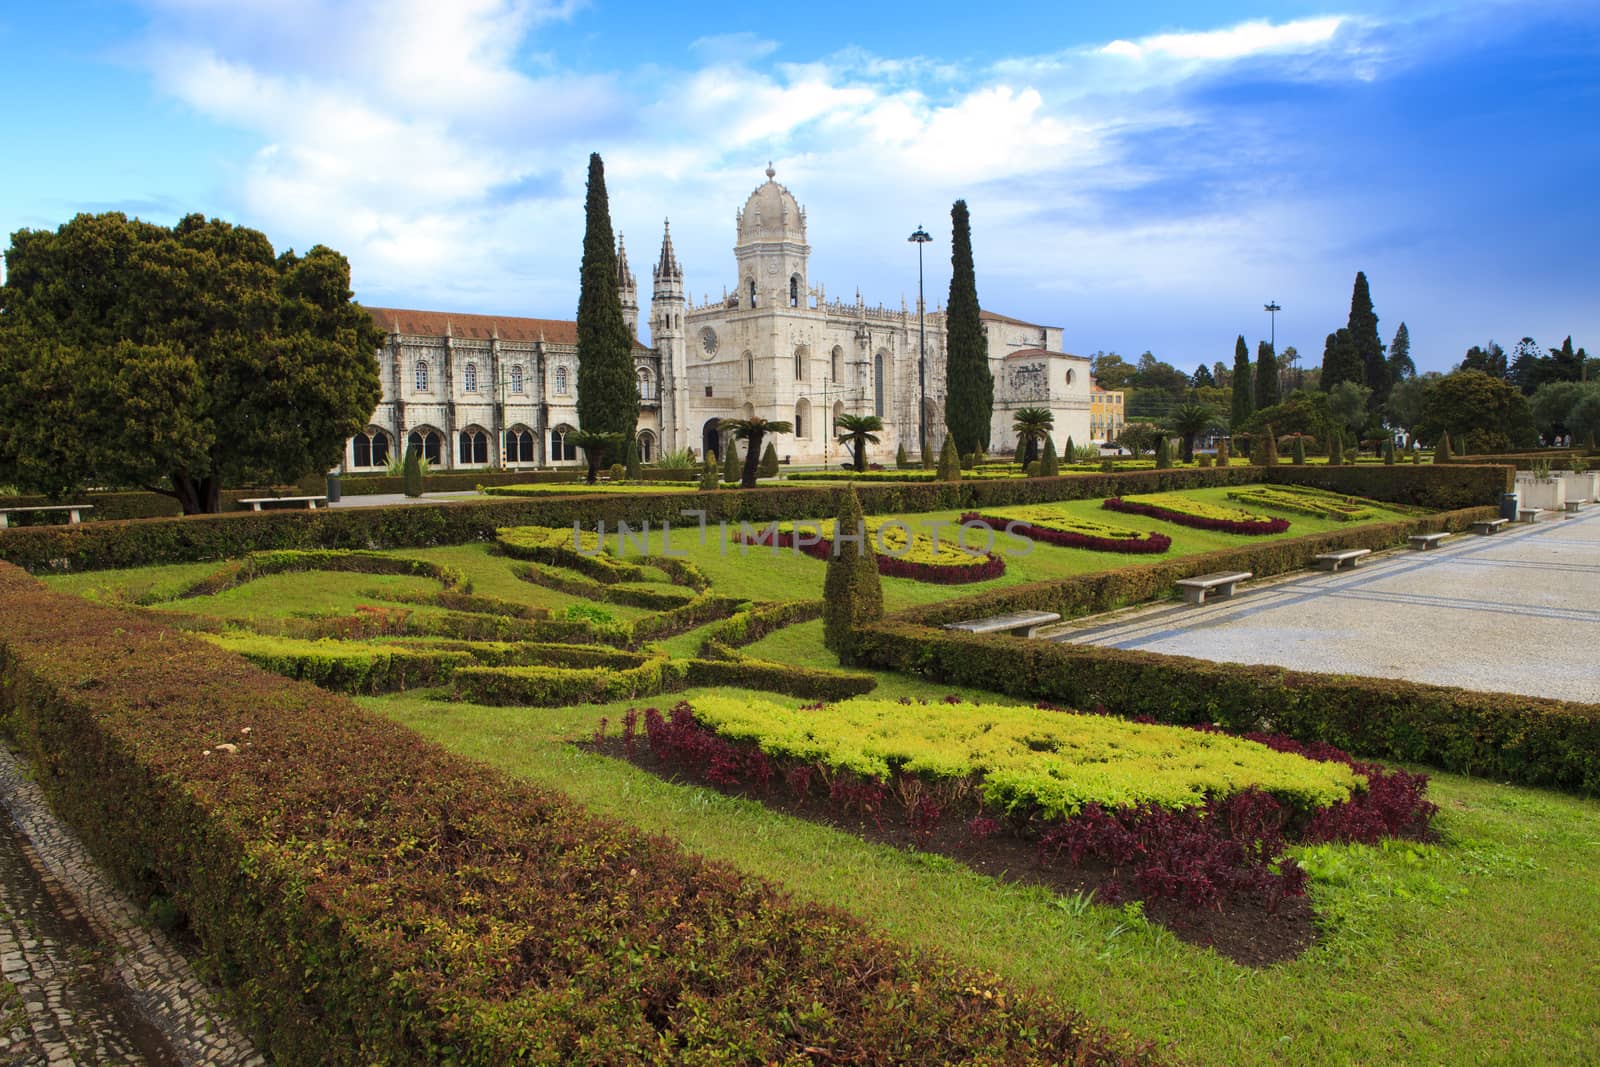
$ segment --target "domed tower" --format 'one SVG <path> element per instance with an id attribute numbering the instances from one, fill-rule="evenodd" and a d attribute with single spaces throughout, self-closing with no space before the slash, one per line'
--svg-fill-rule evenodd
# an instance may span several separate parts
<path id="1" fill-rule="evenodd" d="M 770 162 L 765 172 L 768 180 L 752 193 L 743 209 L 736 214 L 738 237 L 735 253 L 739 272 L 738 293 L 739 307 L 805 307 L 807 299 L 807 259 L 809 252 L 805 233 L 806 215 L 789 190 L 775 181 L 775 170 Z"/>
<path id="2" fill-rule="evenodd" d="M 623 237 L 618 234 L 618 285 L 623 313 L 631 337 L 638 338 L 638 315 L 639 309 L 636 280 L 629 268 Z"/>
<path id="3" fill-rule="evenodd" d="M 670 235 L 670 220 L 666 220 L 659 260 L 653 268 L 651 340 L 660 357 L 663 448 L 686 448 L 687 359 L 684 338 L 684 317 L 686 305 L 682 268 L 676 258 Z"/>

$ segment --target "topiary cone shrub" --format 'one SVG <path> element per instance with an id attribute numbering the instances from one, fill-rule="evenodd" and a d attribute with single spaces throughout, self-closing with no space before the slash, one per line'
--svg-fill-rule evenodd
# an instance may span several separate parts
<path id="1" fill-rule="evenodd" d="M 1385 465 L 1394 465 L 1396 461 L 1394 443 L 1392 438 L 1386 438 L 1383 445 L 1383 461 Z"/>
<path id="2" fill-rule="evenodd" d="M 1044 453 L 1039 462 L 1039 477 L 1055 477 L 1059 475 L 1059 458 L 1056 452 L 1052 437 L 1047 435 Z M 1071 453 L 1071 439 L 1069 436 L 1068 440 L 1069 458 Z"/>
<path id="3" fill-rule="evenodd" d="M 961 481 L 961 460 L 954 443 L 953 436 L 947 435 L 939 457 L 937 477 L 939 481 L 957 482 Z"/>
<path id="4" fill-rule="evenodd" d="M 1451 444 L 1448 432 L 1443 432 L 1435 448 L 1433 460 L 1434 463 L 1448 463 L 1451 459 Z"/>
<path id="5" fill-rule="evenodd" d="M 743 465 L 738 456 L 737 442 L 730 441 L 722 475 L 723 481 L 736 483 L 741 481 L 743 476 Z"/>
<path id="6" fill-rule="evenodd" d="M 1264 466 L 1278 466 L 1279 460 L 1276 438 L 1273 428 L 1269 423 L 1265 430 L 1263 449 Z"/>
<path id="7" fill-rule="evenodd" d="M 702 465 L 699 485 L 699 489 L 703 491 L 711 491 L 719 488 L 717 472 L 717 460 L 716 453 L 708 453 Z"/>
<path id="8" fill-rule="evenodd" d="M 1337 466 L 1342 463 L 1343 451 L 1342 435 L 1338 431 L 1334 431 L 1329 434 L 1328 453 L 1328 466 Z"/>
<path id="9" fill-rule="evenodd" d="M 642 478 L 639 452 L 637 440 L 630 435 L 624 454 L 624 470 L 625 478 L 630 481 L 638 481 Z"/>
<path id="10" fill-rule="evenodd" d="M 417 498 L 423 496 L 423 477 L 421 469 L 421 458 L 420 451 L 415 444 L 408 444 L 405 454 L 403 470 L 403 491 L 405 496 L 409 498 Z"/>
<path id="11" fill-rule="evenodd" d="M 780 463 L 773 444 L 768 442 L 763 452 L 758 468 L 758 475 L 763 478 L 769 478 L 776 477 L 780 468 Z"/>
<path id="12" fill-rule="evenodd" d="M 1306 456 L 1305 445 L 1303 436 L 1296 436 L 1294 440 L 1292 459 L 1293 465 L 1305 465 L 1306 461 Z"/>
<path id="13" fill-rule="evenodd" d="M 1060 459 L 1064 457 L 1069 464 L 1075 461 L 1076 448 L 1073 438 L 1069 435 L 1066 440 L 1064 450 L 1057 456 L 1057 470 L 1051 473 L 1058 473 Z M 1047 434 L 1047 444 L 1051 439 Z"/>
<path id="14" fill-rule="evenodd" d="M 1168 469 L 1172 467 L 1170 448 L 1170 443 L 1166 438 L 1162 438 L 1158 443 L 1155 456 L 1155 468 L 1159 470 Z"/>
<path id="15" fill-rule="evenodd" d="M 883 617 L 883 599 L 877 561 L 865 534 L 863 513 L 853 485 L 842 494 L 824 583 L 824 645 L 838 655 L 841 665 L 850 666 L 854 661 L 854 631 L 859 623 L 875 621 Z"/>
<path id="16" fill-rule="evenodd" d="M 902 441 L 897 448 L 896 457 L 896 467 L 899 469 L 908 469 L 911 465 L 905 445 Z"/>
<path id="17" fill-rule="evenodd" d="M 1218 442 L 1215 461 L 1218 467 L 1226 467 L 1230 465 L 1229 442 L 1225 439 Z"/>

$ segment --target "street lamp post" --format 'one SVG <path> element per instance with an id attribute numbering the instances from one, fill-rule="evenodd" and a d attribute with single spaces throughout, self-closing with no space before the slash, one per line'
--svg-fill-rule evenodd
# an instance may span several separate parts
<path id="1" fill-rule="evenodd" d="M 919 334 L 919 461 L 926 463 L 926 454 L 928 443 L 926 421 L 925 352 L 925 314 L 923 290 L 923 246 L 933 239 L 920 224 L 918 228 L 907 240 L 916 244 L 918 249 L 919 277 L 918 300 Z"/>
<path id="2" fill-rule="evenodd" d="M 1277 311 L 1282 310 L 1275 300 L 1264 305 L 1264 309 L 1269 313 L 1270 329 L 1270 339 L 1269 343 L 1275 356 L 1276 355 L 1275 338 L 1275 315 Z"/>

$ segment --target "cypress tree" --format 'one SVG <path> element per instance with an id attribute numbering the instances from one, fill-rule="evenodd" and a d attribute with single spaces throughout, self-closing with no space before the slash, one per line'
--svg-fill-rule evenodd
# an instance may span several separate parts
<path id="1" fill-rule="evenodd" d="M 727 449 L 727 456 L 722 475 L 723 481 L 736 483 L 742 481 L 743 473 L 743 464 L 738 455 L 737 443 L 730 438 Z"/>
<path id="2" fill-rule="evenodd" d="M 981 322 L 971 244 L 970 222 L 966 202 L 958 199 L 952 207 L 952 274 L 946 311 L 946 427 L 955 438 L 958 455 L 974 452 L 987 443 L 992 421 L 994 385 L 988 362 L 987 344 Z"/>
<path id="3" fill-rule="evenodd" d="M 864 530 L 863 513 L 852 485 L 842 493 L 836 520 L 835 534 L 824 583 L 824 645 L 838 655 L 841 665 L 850 666 L 853 662 L 853 632 L 859 623 L 876 620 L 883 616 L 882 590 L 875 554 Z"/>
<path id="4" fill-rule="evenodd" d="M 624 452 L 625 477 L 631 481 L 638 481 L 642 479 L 639 451 L 636 438 L 629 437 Z"/>
<path id="5" fill-rule="evenodd" d="M 1365 384 L 1364 370 L 1350 330 L 1345 327 L 1327 335 L 1319 383 L 1321 391 L 1327 392 L 1342 381 L 1353 381 L 1359 384 Z"/>
<path id="6" fill-rule="evenodd" d="M 1414 363 L 1409 354 L 1409 332 L 1406 323 L 1402 322 L 1399 326 L 1389 349 L 1388 359 L 1391 385 L 1415 376 L 1416 372 Z"/>
<path id="7" fill-rule="evenodd" d="M 586 223 L 577 315 L 578 391 L 576 406 L 581 430 L 619 435 L 626 441 L 635 438 L 640 402 L 632 354 L 633 339 L 623 315 L 618 286 L 618 268 L 601 157 L 595 152 L 590 158 L 586 206 Z"/>
<path id="8" fill-rule="evenodd" d="M 421 452 L 415 444 L 408 444 L 404 455 L 403 476 L 403 491 L 405 496 L 409 498 L 416 498 L 423 496 L 423 478 L 421 470 Z"/>
<path id="9" fill-rule="evenodd" d="M 1052 437 L 1047 434 L 1045 449 L 1039 464 L 1039 473 L 1041 477 L 1054 477 L 1059 475 L 1059 458 L 1056 452 Z M 1068 442 L 1070 448 L 1071 437 Z"/>
<path id="10" fill-rule="evenodd" d="M 1255 410 L 1251 369 L 1246 342 L 1242 335 L 1238 335 L 1236 342 L 1235 357 L 1232 378 L 1232 390 L 1231 423 L 1236 427 L 1244 424 Z"/>
<path id="11" fill-rule="evenodd" d="M 779 473 L 780 467 L 779 458 L 776 453 L 773 443 L 769 441 L 765 447 L 758 468 L 759 477 L 768 478 L 774 477 Z"/>
<path id="12" fill-rule="evenodd" d="M 1447 431 L 1442 433 L 1436 445 L 1433 459 L 1433 463 L 1448 463 L 1451 459 L 1451 442 Z"/>
<path id="13" fill-rule="evenodd" d="M 1378 319 L 1374 311 L 1367 280 L 1363 272 L 1358 272 L 1353 288 L 1348 326 L 1349 333 L 1361 371 L 1360 382 L 1372 389 L 1369 406 L 1374 411 L 1387 400 L 1391 385 L 1389 368 L 1384 356 L 1384 347 L 1378 334 Z"/>
<path id="14" fill-rule="evenodd" d="M 1306 461 L 1306 455 L 1304 441 L 1304 437 L 1300 435 L 1295 436 L 1292 458 L 1293 465 L 1305 465 Z"/>
<path id="15" fill-rule="evenodd" d="M 911 466 L 907 451 L 902 441 L 897 448 L 896 459 L 896 465 L 898 469 L 907 469 Z"/>
<path id="16" fill-rule="evenodd" d="M 961 468 L 960 457 L 957 451 L 953 434 L 947 434 L 939 456 L 937 477 L 937 481 L 956 482 L 961 481 Z"/>
<path id="17" fill-rule="evenodd" d="M 1259 343 L 1255 377 L 1255 406 L 1258 410 L 1277 405 L 1281 400 L 1281 391 L 1278 360 L 1272 346 L 1265 340 Z"/>

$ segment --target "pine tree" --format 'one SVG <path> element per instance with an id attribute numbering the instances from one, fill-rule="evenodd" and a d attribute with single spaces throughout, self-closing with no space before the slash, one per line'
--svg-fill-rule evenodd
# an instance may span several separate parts
<path id="1" fill-rule="evenodd" d="M 1265 428 L 1264 434 L 1263 457 L 1265 466 L 1275 466 L 1279 464 L 1276 436 L 1272 426 L 1268 424 Z"/>
<path id="2" fill-rule="evenodd" d="M 576 406 L 581 430 L 619 435 L 625 441 L 636 437 L 640 401 L 632 354 L 633 339 L 624 318 L 618 286 L 618 268 L 601 157 L 596 153 L 590 156 L 580 294 L 577 313 L 578 391 Z"/>
<path id="3" fill-rule="evenodd" d="M 1247 421 L 1255 409 L 1253 394 L 1253 384 L 1247 345 L 1243 336 L 1239 335 L 1236 341 L 1235 357 L 1232 378 L 1231 424 L 1236 427 L 1241 426 Z"/>
<path id="4" fill-rule="evenodd" d="M 403 474 L 403 491 L 405 496 L 409 498 L 417 498 L 423 495 L 423 477 L 421 469 L 421 454 L 417 445 L 413 443 L 407 445 L 404 457 Z"/>
<path id="5" fill-rule="evenodd" d="M 1039 476 L 1044 477 L 1054 477 L 1059 476 L 1059 458 L 1056 452 L 1052 437 L 1047 435 L 1045 448 L 1039 463 Z M 1068 440 L 1070 446 L 1070 436 Z"/>
<path id="6" fill-rule="evenodd" d="M 1348 326 L 1349 333 L 1361 371 L 1360 382 L 1372 389 L 1369 406 L 1374 411 L 1387 400 L 1392 383 L 1381 340 L 1378 333 L 1378 319 L 1374 311 L 1367 280 L 1363 272 L 1358 272 L 1353 288 Z"/>
<path id="7" fill-rule="evenodd" d="M 1213 387 L 1217 384 L 1213 371 L 1201 362 L 1191 377 L 1191 384 L 1193 388 Z"/>
<path id="8" fill-rule="evenodd" d="M 1306 455 L 1304 441 L 1304 437 L 1300 435 L 1296 435 L 1294 441 L 1292 460 L 1293 465 L 1305 465 L 1306 461 Z"/>
<path id="9" fill-rule="evenodd" d="M 910 468 L 910 461 L 907 451 L 902 441 L 897 448 L 896 459 L 896 467 L 901 470 Z"/>
<path id="10" fill-rule="evenodd" d="M 959 482 L 961 478 L 961 468 L 960 457 L 957 451 L 953 434 L 947 434 L 945 441 L 940 453 L 936 480 L 947 482 Z"/>
<path id="11" fill-rule="evenodd" d="M 743 470 L 743 464 L 738 455 L 737 443 L 729 439 L 727 450 L 727 455 L 722 474 L 722 480 L 726 482 L 737 483 L 742 480 Z"/>
<path id="12" fill-rule="evenodd" d="M 1281 391 L 1278 360 L 1272 346 L 1265 340 L 1259 343 L 1255 377 L 1255 408 L 1259 410 L 1274 406 L 1281 401 Z"/>
<path id="13" fill-rule="evenodd" d="M 1448 432 L 1442 432 L 1440 438 L 1435 447 L 1433 461 L 1435 463 L 1448 463 L 1451 459 L 1451 444 Z"/>
<path id="14" fill-rule="evenodd" d="M 1410 345 L 1408 327 L 1404 321 L 1399 326 L 1389 349 L 1388 359 L 1391 385 L 1416 376 L 1415 364 L 1409 354 Z"/>
<path id="15" fill-rule="evenodd" d="M 759 477 L 768 478 L 776 477 L 780 469 L 779 458 L 772 443 L 768 441 L 763 452 L 758 469 Z"/>
<path id="16" fill-rule="evenodd" d="M 994 384 L 988 361 L 987 344 L 980 317 L 980 308 L 976 288 L 968 210 L 964 200 L 957 200 L 952 207 L 952 274 L 946 311 L 946 426 L 955 439 L 958 454 L 972 453 L 987 443 L 992 421 Z"/>
<path id="17" fill-rule="evenodd" d="M 841 665 L 849 666 L 854 663 L 853 633 L 860 623 L 876 620 L 883 616 L 882 588 L 875 555 L 864 527 L 863 513 L 853 486 L 842 492 L 836 520 L 835 534 L 824 583 L 824 645 L 838 655 Z"/>

